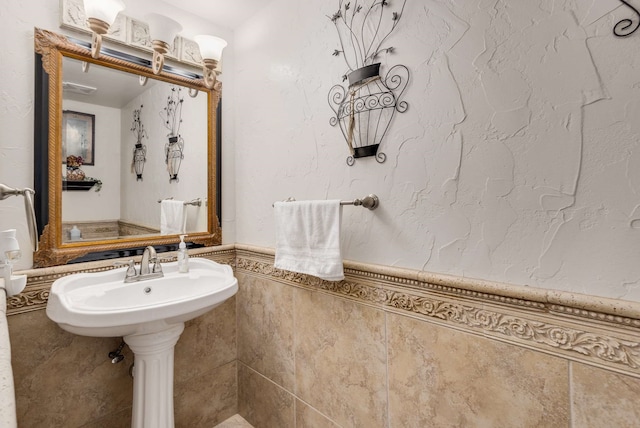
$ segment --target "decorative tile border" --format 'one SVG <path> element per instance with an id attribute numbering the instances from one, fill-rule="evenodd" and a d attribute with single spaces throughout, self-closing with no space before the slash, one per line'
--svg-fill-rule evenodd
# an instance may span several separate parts
<path id="1" fill-rule="evenodd" d="M 280 270 L 273 267 L 273 250 L 239 245 L 226 245 L 193 250 L 189 253 L 195 257 L 203 257 L 229 265 L 246 274 L 256 275 L 291 285 L 328 293 L 382 310 L 416 318 L 450 328 L 508 343 L 640 378 L 640 304 L 588 296 L 502 284 L 359 263 L 345 262 L 346 280 L 338 282 L 324 281 L 316 277 Z M 114 260 L 94 262 L 23 271 L 29 278 L 24 292 L 7 300 L 7 316 L 46 308 L 50 286 L 56 279 L 73 273 L 102 271 L 112 269 Z M 171 259 L 175 258 L 174 252 L 162 256 Z"/>
<path id="2" fill-rule="evenodd" d="M 444 277 L 439 282 L 437 276 L 429 275 L 430 281 L 420 280 L 421 272 L 372 266 L 370 270 L 365 270 L 366 265 L 360 264 L 355 269 L 345 262 L 345 281 L 327 282 L 312 276 L 274 269 L 272 253 L 251 247 L 239 247 L 237 251 L 237 270 L 302 287 L 329 293 L 383 310 L 417 318 L 424 321 L 542 352 L 640 378 L 640 317 L 624 317 L 617 315 L 615 306 L 610 308 L 611 313 L 594 311 L 582 302 L 580 306 L 559 305 L 543 301 L 547 290 L 521 290 L 525 287 L 512 286 L 502 296 L 496 290 L 509 288 L 504 284 L 487 283 L 488 291 L 482 292 L 478 287 L 482 282 L 460 278 Z M 518 298 L 519 294 L 531 294 L 536 299 Z M 594 297 L 594 306 L 602 306 L 602 299 Z M 632 314 L 633 301 L 626 312 Z M 451 280 L 457 280 L 457 287 L 450 284 Z M 570 296 L 560 296 L 567 300 Z M 398 276 L 391 274 L 395 270 Z"/>

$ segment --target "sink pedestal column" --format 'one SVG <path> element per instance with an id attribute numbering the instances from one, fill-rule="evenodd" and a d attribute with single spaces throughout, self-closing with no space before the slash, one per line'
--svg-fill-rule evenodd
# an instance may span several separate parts
<path id="1" fill-rule="evenodd" d="M 154 333 L 131 335 L 123 338 L 135 355 L 134 369 L 134 376 L 132 428 L 174 428 L 173 386 L 174 348 L 184 328 L 184 322 L 170 327 L 166 330 Z"/>

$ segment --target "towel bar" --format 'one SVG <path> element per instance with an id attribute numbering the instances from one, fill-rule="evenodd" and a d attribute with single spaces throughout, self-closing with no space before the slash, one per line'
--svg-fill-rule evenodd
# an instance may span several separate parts
<path id="1" fill-rule="evenodd" d="M 347 205 L 362 206 L 369 209 L 369 210 L 373 210 L 377 208 L 379 204 L 379 198 L 375 194 L 371 194 L 361 199 L 355 199 L 352 201 L 340 201 L 340 205 Z M 288 199 L 282 202 L 291 202 L 296 200 L 293 198 L 289 197 Z M 274 204 L 271 205 L 274 206 Z"/>
<path id="2" fill-rule="evenodd" d="M 202 205 L 202 201 L 201 198 L 197 198 L 190 201 L 186 201 L 182 204 L 187 205 L 191 205 L 200 207 Z M 172 197 L 168 198 L 164 199 L 166 200 L 171 200 L 174 198 Z M 163 201 L 161 200 L 157 200 L 158 203 L 160 203 Z"/>

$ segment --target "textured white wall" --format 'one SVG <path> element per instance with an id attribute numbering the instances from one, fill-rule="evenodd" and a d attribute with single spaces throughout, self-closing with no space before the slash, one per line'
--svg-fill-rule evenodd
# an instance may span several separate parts
<path id="1" fill-rule="evenodd" d="M 15 187 L 33 187 L 33 143 L 34 65 L 33 30 L 36 25 L 41 28 L 56 29 L 58 19 L 58 2 L 41 0 L 32 2 L 10 0 L 5 2 L 0 10 L 0 21 L 4 23 L 0 28 L 0 54 L 3 58 L 0 70 L 0 183 Z M 0 230 L 16 228 L 23 257 L 16 265 L 17 269 L 30 267 L 32 262 L 29 237 L 22 197 L 12 197 L 0 202 Z"/>
<path id="2" fill-rule="evenodd" d="M 233 33 L 213 27 L 211 31 L 231 41 L 225 53 L 223 132 L 223 241 L 274 246 L 271 202 L 293 195 L 299 199 L 360 197 L 375 191 L 383 203 L 376 212 L 350 207 L 344 208 L 344 258 L 640 301 L 640 129 L 637 118 L 640 108 L 640 33 L 623 40 L 612 37 L 611 29 L 617 20 L 633 15 L 615 0 L 555 1 L 548 0 L 464 1 L 410 0 L 398 31 L 389 39 L 397 52 L 383 59 L 383 70 L 399 62 L 408 66 L 413 74 L 405 99 L 411 104 L 408 112 L 397 116 L 381 149 L 389 157 L 384 165 L 365 158 L 348 168 L 344 162 L 348 152 L 339 130 L 328 125 L 331 114 L 325 95 L 345 71 L 342 59 L 330 55 L 338 46 L 335 30 L 326 16 L 332 14 L 338 2 L 279 0 Z M 33 27 L 63 32 L 58 27 L 58 0 L 6 1 L 0 10 L 0 51 L 5 59 L 0 70 L 0 182 L 17 187 L 33 186 Z M 28 248 L 28 234 L 20 198 L 0 201 L 0 229 L 16 227 L 22 248 Z M 29 267 L 32 261 L 27 252 L 17 268 Z M 207 26 L 191 15 L 189 28 Z"/>
<path id="3" fill-rule="evenodd" d="M 380 165 L 372 158 L 359 159 L 352 168 L 344 164 L 348 151 L 339 129 L 331 127 L 327 94 L 346 69 L 342 58 L 330 54 L 339 47 L 336 30 L 327 17 L 337 10 L 338 0 L 278 0 L 236 31 L 237 98 L 236 139 L 237 242 L 274 247 L 272 202 L 292 195 L 298 199 L 353 198 L 376 192 L 382 203 L 376 212 L 345 206 L 342 229 L 344 257 L 348 259 L 640 301 L 640 59 L 640 32 L 624 40 L 612 36 L 613 23 L 634 14 L 615 0 L 556 1 L 546 0 L 409 0 L 398 30 L 388 39 L 396 52 L 383 58 L 383 74 L 392 64 L 405 64 L 413 74 L 404 98 L 411 105 L 406 113 L 397 115 L 381 148 L 388 160 Z"/>

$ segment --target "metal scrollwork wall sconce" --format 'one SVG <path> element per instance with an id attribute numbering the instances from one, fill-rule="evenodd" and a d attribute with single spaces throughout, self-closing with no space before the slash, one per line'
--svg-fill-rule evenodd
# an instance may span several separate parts
<path id="1" fill-rule="evenodd" d="M 143 106 L 142 104 L 139 109 L 134 109 L 133 114 L 133 121 L 131 129 L 137 139 L 134 147 L 132 163 L 132 168 L 135 172 L 136 176 L 136 181 L 143 181 L 143 176 L 142 178 L 145 163 L 146 161 L 146 154 L 147 148 L 142 142 L 143 138 L 148 138 L 148 136 L 141 119 L 141 113 Z"/>
<path id="2" fill-rule="evenodd" d="M 181 163 L 184 158 L 184 140 L 180 134 L 180 127 L 182 123 L 182 110 L 184 98 L 181 94 L 182 88 L 173 86 L 171 89 L 171 93 L 167 98 L 167 102 L 166 106 L 160 113 L 164 125 L 169 131 L 167 136 L 168 141 L 165 145 L 165 161 L 169 178 L 169 182 L 179 182 L 178 175 Z"/>
<path id="3" fill-rule="evenodd" d="M 633 6 L 625 0 L 620 0 L 622 3 L 635 12 L 637 18 L 636 22 L 628 18 L 623 19 L 617 22 L 614 27 L 613 30 L 614 35 L 618 37 L 625 37 L 629 36 L 635 32 L 640 26 L 640 11 Z"/>
<path id="4" fill-rule="evenodd" d="M 341 48 L 334 51 L 333 56 L 343 56 L 349 71 L 343 75 L 343 81 L 348 80 L 348 87 L 338 84 L 331 88 L 328 95 L 328 102 L 335 114 L 329 121 L 332 126 L 339 125 L 350 151 L 347 161 L 348 166 L 354 165 L 357 158 L 372 156 L 380 163 L 386 161 L 386 155 L 378 150 L 396 112 L 403 113 L 408 110 L 408 103 L 400 99 L 409 81 L 409 69 L 403 65 L 396 65 L 390 68 L 383 77 L 380 73 L 379 56 L 393 52 L 395 48 L 383 46 L 389 36 L 396 28 L 404 10 L 406 0 L 402 1 L 400 10 L 392 11 L 388 0 L 373 0 L 369 5 L 340 1 L 338 11 L 329 17 L 338 32 Z"/>

